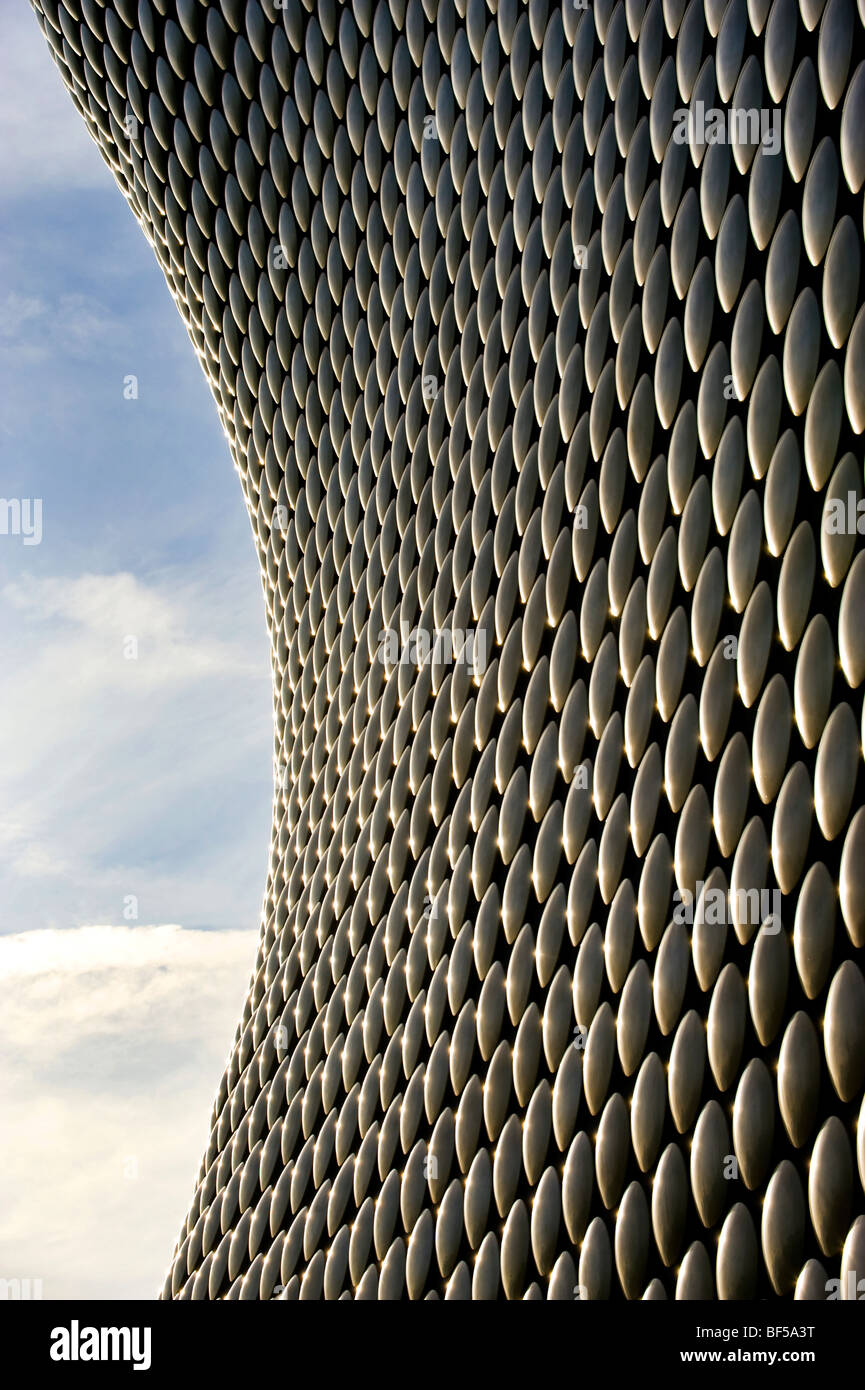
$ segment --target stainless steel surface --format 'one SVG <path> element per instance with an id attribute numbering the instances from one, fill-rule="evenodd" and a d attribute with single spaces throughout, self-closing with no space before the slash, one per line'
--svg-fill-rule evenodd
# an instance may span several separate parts
<path id="1" fill-rule="evenodd" d="M 71 95 L 157 255 L 212 390 L 253 522 L 272 642 L 278 787 L 260 947 L 192 1202 L 164 1287 L 165 1298 L 827 1298 L 831 1280 L 865 1269 L 865 870 L 862 755 L 865 571 L 857 519 L 865 422 L 865 310 L 862 306 L 865 62 L 862 9 L 847 0 L 666 3 L 406 0 L 32 0 Z M 761 110 L 769 125 L 761 145 L 740 128 L 707 145 L 676 132 L 711 107 Z M 468 631 L 484 660 L 447 659 Z"/>

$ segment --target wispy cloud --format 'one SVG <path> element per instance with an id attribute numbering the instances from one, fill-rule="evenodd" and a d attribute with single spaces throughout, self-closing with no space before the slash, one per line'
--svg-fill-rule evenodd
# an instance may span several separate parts
<path id="1" fill-rule="evenodd" d="M 232 586 L 171 569 L 145 579 L 128 573 L 57 578 L 22 577 L 0 592 L 0 604 L 7 612 L 7 680 L 0 737 L 0 879 L 4 879 L 7 929 L 116 918 L 131 895 L 143 917 L 179 916 L 191 925 L 255 922 L 263 884 L 271 783 L 270 698 L 264 634 L 232 596 Z M 237 877 L 232 887 L 215 867 L 233 860 Z"/>
<path id="2" fill-rule="evenodd" d="M 65 357 L 92 357 L 96 351 L 103 351 L 112 340 L 121 343 L 125 337 L 117 318 L 92 294 L 58 292 L 53 298 L 22 294 L 11 290 L 0 301 L 0 353 L 5 358 L 13 355 L 18 363 L 45 363 L 59 354 Z"/>
<path id="3" fill-rule="evenodd" d="M 0 126 L 4 133 L 0 146 L 0 184 L 7 199 L 15 197 L 21 190 L 31 194 L 35 189 L 107 187 L 112 177 L 82 119 L 74 114 L 71 99 L 56 68 L 47 81 L 45 55 L 33 40 L 46 47 L 30 4 L 20 3 L 3 5 L 0 14 L 0 40 L 4 61 L 4 79 L 0 87 Z"/>
<path id="4" fill-rule="evenodd" d="M 41 1279 L 45 1298 L 155 1297 L 162 1284 L 207 1141 L 211 1105 L 233 1038 L 243 994 L 254 964 L 257 936 L 254 931 L 200 932 L 168 926 L 130 928 L 105 926 L 0 937 L 0 974 L 6 982 L 0 1020 L 0 1176 L 5 1197 L 0 1208 L 0 1277 Z"/>

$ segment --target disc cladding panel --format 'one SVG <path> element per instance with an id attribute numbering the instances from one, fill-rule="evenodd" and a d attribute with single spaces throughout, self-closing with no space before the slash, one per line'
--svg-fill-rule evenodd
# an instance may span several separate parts
<path id="1" fill-rule="evenodd" d="M 155 251 L 208 378 L 241 480 L 258 547 L 273 655 L 277 771 L 271 859 L 255 975 L 214 1108 L 211 1137 L 163 1296 L 202 1298 L 823 1298 L 865 1264 L 865 1124 L 859 1121 L 865 1073 L 865 819 L 862 764 L 865 562 L 855 509 L 863 495 L 865 312 L 862 307 L 865 53 L 862 0 L 599 0 L 591 8 L 512 0 L 284 0 L 33 0 L 69 91 Z"/>

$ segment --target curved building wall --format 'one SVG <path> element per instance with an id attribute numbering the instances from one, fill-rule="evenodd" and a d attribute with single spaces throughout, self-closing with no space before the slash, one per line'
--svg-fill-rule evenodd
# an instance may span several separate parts
<path id="1" fill-rule="evenodd" d="M 862 761 L 865 594 L 863 237 L 865 13 L 850 0 L 601 0 L 589 7 L 535 0 L 354 0 L 32 0 L 65 82 L 157 256 L 207 376 L 242 484 L 259 552 L 273 655 L 276 781 L 272 846 L 258 955 L 193 1199 L 163 1290 L 180 1298 L 824 1298 L 865 1265 L 865 1134 L 858 1124 L 865 1074 L 865 820 Z"/>

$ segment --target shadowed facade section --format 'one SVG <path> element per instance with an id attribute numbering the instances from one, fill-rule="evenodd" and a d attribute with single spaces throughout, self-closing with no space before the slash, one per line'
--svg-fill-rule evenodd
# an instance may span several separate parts
<path id="1" fill-rule="evenodd" d="M 601 0 L 591 8 L 512 0 L 284 0 L 32 0 L 67 86 L 156 253 L 207 376 L 243 487 L 258 549 L 273 652 L 276 781 L 272 845 L 259 951 L 191 1207 L 162 1294 L 179 1298 L 829 1298 L 865 1279 L 865 977 L 865 819 L 862 762 L 865 566 L 858 524 L 865 417 L 865 310 L 861 309 L 865 102 L 864 15 L 851 0 Z"/>

